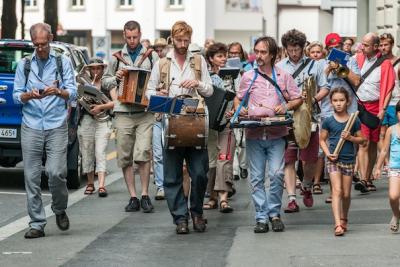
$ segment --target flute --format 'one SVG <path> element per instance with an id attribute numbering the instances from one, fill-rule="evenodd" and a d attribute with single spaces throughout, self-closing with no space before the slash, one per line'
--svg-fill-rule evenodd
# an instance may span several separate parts
<path id="1" fill-rule="evenodd" d="M 348 120 L 344 129 L 344 131 L 350 131 L 354 124 L 359 113 L 359 111 L 355 111 L 357 112 L 351 114 L 349 119 Z M 346 140 L 345 140 L 341 137 L 333 153 L 333 155 L 334 155 L 338 156 Z"/>

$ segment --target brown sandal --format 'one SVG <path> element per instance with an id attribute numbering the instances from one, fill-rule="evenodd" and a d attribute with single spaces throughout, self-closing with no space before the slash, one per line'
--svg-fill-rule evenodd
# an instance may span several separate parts
<path id="1" fill-rule="evenodd" d="M 89 195 L 94 193 L 95 189 L 94 184 L 87 184 L 86 188 L 84 192 L 85 195 Z"/>
<path id="2" fill-rule="evenodd" d="M 220 212 L 223 213 L 229 213 L 233 212 L 233 208 L 230 206 L 229 205 L 228 201 L 224 200 L 223 200 L 221 201 L 220 202 Z M 223 205 L 224 204 L 226 205 Z"/>
<path id="3" fill-rule="evenodd" d="M 334 236 L 343 236 L 345 232 L 345 230 L 343 226 L 342 225 L 339 225 L 335 226 L 334 230 L 335 230 L 334 234 L 336 235 Z"/>
<path id="4" fill-rule="evenodd" d="M 320 184 L 314 184 L 313 187 L 313 194 L 323 194 L 323 191 Z"/>
<path id="5" fill-rule="evenodd" d="M 104 188 L 106 187 L 99 187 L 98 192 L 98 196 L 101 197 L 107 197 L 108 193 L 106 189 Z"/>
<path id="6" fill-rule="evenodd" d="M 203 204 L 203 210 L 206 210 L 217 209 L 217 201 L 215 200 L 209 200 L 207 203 Z"/>
<path id="7" fill-rule="evenodd" d="M 344 218 L 341 218 L 340 221 L 342 222 L 341 225 L 344 230 L 344 232 L 347 232 L 347 229 L 348 219 Z"/>

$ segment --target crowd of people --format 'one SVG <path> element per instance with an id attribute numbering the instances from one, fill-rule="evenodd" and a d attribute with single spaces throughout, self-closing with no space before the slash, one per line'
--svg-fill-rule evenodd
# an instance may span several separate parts
<path id="1" fill-rule="evenodd" d="M 170 39 L 158 38 L 152 46 L 149 40 L 142 40 L 140 23 L 128 20 L 123 29 L 124 45 L 121 51 L 114 53 L 108 65 L 98 58 L 91 59 L 86 69 L 94 86 L 112 100 L 108 103 L 91 106 L 90 111 L 83 108 L 78 131 L 83 169 L 89 179 L 84 194 L 95 194 L 94 178 L 98 175 L 98 197 L 106 197 L 108 193 L 105 187 L 106 171 L 106 148 L 114 126 L 116 135 L 117 162 L 123 174 L 130 197 L 125 212 L 143 211 L 150 214 L 154 209 L 149 193 L 150 175 L 152 170 L 156 188 L 155 200 L 166 200 L 178 234 L 189 234 L 188 222 L 192 220 L 194 232 L 204 232 L 208 226 L 203 211 L 217 209 L 223 213 L 235 212 L 229 201 L 236 193 L 235 180 L 249 178 L 250 192 L 255 208 L 255 233 L 267 233 L 270 224 L 273 232 L 285 231 L 281 213 L 295 213 L 301 211 L 296 194 L 300 192 L 305 207 L 310 208 L 314 205 L 313 194 L 323 194 L 321 180 L 328 180 L 331 188 L 325 203 L 332 203 L 335 236 L 343 236 L 347 230 L 352 186 L 363 194 L 376 191 L 373 181 L 386 172 L 389 177 L 389 196 L 393 215 L 389 228 L 396 233 L 399 229 L 400 169 L 398 150 L 398 118 L 400 114 L 399 67 L 400 59 L 393 55 L 394 39 L 392 35 L 369 33 L 362 37 L 362 43 L 354 43 L 353 38 L 343 38 L 336 33 L 327 33 L 324 43 L 308 40 L 303 32 L 293 29 L 283 34 L 280 40 L 281 48 L 273 37 L 265 36 L 257 39 L 249 56 L 238 41 L 228 44 L 207 39 L 203 48 L 191 42 L 193 28 L 184 21 L 178 21 L 172 26 Z M 52 206 L 60 230 L 69 229 L 69 221 L 66 211 L 68 195 L 66 185 L 66 127 L 67 105 L 76 98 L 76 85 L 71 64 L 66 56 L 57 56 L 48 45 L 52 40 L 51 30 L 47 24 L 39 23 L 32 26 L 31 35 L 36 50 L 30 59 L 32 67 L 26 78 L 25 66 L 27 59 L 22 59 L 17 68 L 14 89 L 14 101 L 23 104 L 22 144 L 29 213 L 31 220 L 26 238 L 43 237 L 46 220 L 40 196 L 40 175 L 42 155 L 47 154 L 46 168 L 52 200 Z M 307 145 L 302 147 L 290 140 L 289 127 L 283 125 L 253 128 L 231 128 L 228 122 L 220 131 L 209 129 L 207 147 L 178 147 L 171 149 L 164 147 L 162 115 L 147 112 L 144 106 L 121 103 L 118 97 L 118 88 L 127 65 L 151 71 L 145 96 L 149 99 L 154 95 L 176 97 L 184 95 L 199 99 L 213 96 L 215 87 L 232 91 L 236 94 L 232 109 L 226 110 L 225 118 L 261 118 L 292 114 L 303 105 L 307 95 L 303 88 L 306 80 L 310 78 L 316 83 L 316 93 L 311 96 L 310 115 L 311 120 Z M 231 58 L 239 58 L 240 70 L 238 77 L 227 81 L 221 77 L 220 72 Z M 346 66 L 326 58 L 335 49 L 347 52 Z M 135 185 L 135 170 L 139 175 L 141 183 L 140 198 Z M 282 209 L 283 190 L 287 192 L 288 206 Z M 368 115 L 379 120 L 379 125 L 371 126 Z M 99 121 L 96 116 L 105 112 L 111 116 Z M 340 142 L 340 153 L 335 150 Z M 269 178 L 269 189 L 264 185 Z M 64 66 L 60 71 L 58 61 Z"/>

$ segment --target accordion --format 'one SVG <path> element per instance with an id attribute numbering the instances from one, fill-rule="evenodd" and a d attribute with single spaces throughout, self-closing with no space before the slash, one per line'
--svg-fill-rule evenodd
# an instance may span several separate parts
<path id="1" fill-rule="evenodd" d="M 121 103 L 126 104 L 139 105 L 137 106 L 148 107 L 148 101 L 145 95 L 147 89 L 147 85 L 151 72 L 143 69 L 131 67 L 125 67 L 123 70 L 123 76 L 119 83 L 118 90 L 118 99 Z"/>
<path id="2" fill-rule="evenodd" d="M 231 123 L 232 128 L 256 128 L 260 127 L 279 126 L 289 126 L 293 124 L 293 120 L 291 116 L 287 116 L 283 115 L 283 116 L 268 117 L 262 118 L 252 118 L 247 117 L 241 118 L 239 116 L 239 121 L 237 122 Z"/>

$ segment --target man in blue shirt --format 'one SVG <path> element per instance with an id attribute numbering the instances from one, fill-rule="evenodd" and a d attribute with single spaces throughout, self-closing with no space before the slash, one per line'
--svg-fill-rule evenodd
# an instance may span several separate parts
<path id="1" fill-rule="evenodd" d="M 289 144 L 285 153 L 285 182 L 289 200 L 288 206 L 285 210 L 285 213 L 291 213 L 300 211 L 296 201 L 296 173 L 295 164 L 297 160 L 301 161 L 303 165 L 304 178 L 302 183 L 303 191 L 303 202 L 306 207 L 313 207 L 312 187 L 315 170 L 315 163 L 318 159 L 319 141 L 319 134 L 317 124 L 319 115 L 315 103 L 319 102 L 329 94 L 329 87 L 324 70 L 324 65 L 319 61 L 313 61 L 304 55 L 304 49 L 306 42 L 306 38 L 305 34 L 295 29 L 291 29 L 282 36 L 281 41 L 288 54 L 288 57 L 280 61 L 277 66 L 292 75 L 298 87 L 302 89 L 305 79 L 311 76 L 314 78 L 317 88 L 317 93 L 313 96 L 312 121 L 311 136 L 307 148 L 299 149 L 293 144 Z"/>
<path id="2" fill-rule="evenodd" d="M 38 23 L 31 26 L 30 33 L 35 50 L 30 59 L 22 59 L 17 66 L 14 84 L 13 98 L 15 102 L 23 105 L 22 111 L 21 142 L 24 164 L 25 185 L 27 193 L 28 213 L 31 219 L 29 224 L 30 228 L 25 234 L 25 238 L 38 238 L 44 236 L 44 228 L 46 224 L 46 217 L 42 202 L 40 185 L 41 181 L 42 159 L 45 152 L 46 158 L 45 171 L 49 179 L 49 189 L 52 195 L 52 209 L 56 216 L 57 226 L 64 231 L 69 229 L 69 220 L 65 211 L 67 207 L 68 193 L 66 182 L 67 170 L 67 154 L 68 136 L 67 119 L 68 113 L 67 104 L 76 99 L 76 87 L 73 68 L 69 59 L 64 56 L 56 56 L 55 52 L 49 46 L 53 38 L 50 25 L 43 23 Z M 27 60 L 30 60 L 30 70 L 26 77 L 24 72 Z M 61 60 L 62 68 L 57 67 L 57 60 Z M 60 68 L 63 73 L 58 73 Z"/>

